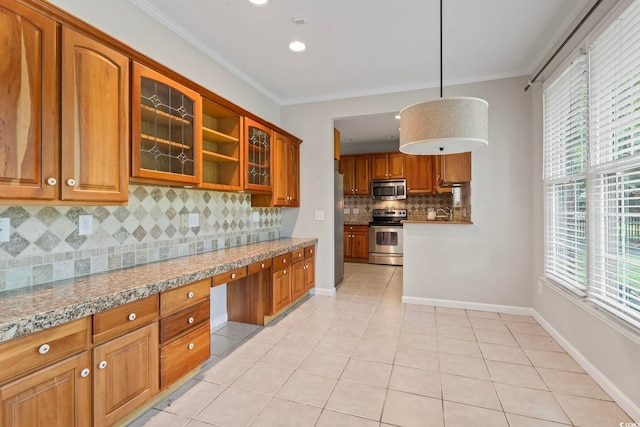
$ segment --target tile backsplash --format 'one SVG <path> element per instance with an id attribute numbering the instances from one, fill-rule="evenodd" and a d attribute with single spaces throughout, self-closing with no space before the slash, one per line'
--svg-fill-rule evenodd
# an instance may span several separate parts
<path id="1" fill-rule="evenodd" d="M 216 192 L 191 189 L 131 185 L 128 206 L 46 206 L 0 206 L 0 218 L 10 218 L 11 237 L 9 242 L 0 243 L 0 291 L 18 288 L 156 261 L 273 239 L 281 237 L 281 214 L 279 208 L 252 208 L 250 194 Z M 93 230 L 91 235 L 80 235 L 78 225 L 79 215 L 91 215 Z M 181 214 L 198 214 L 199 227 L 181 227 Z M 255 211 L 259 217 L 254 221 Z"/>
<path id="2" fill-rule="evenodd" d="M 345 214 L 344 219 L 345 223 L 357 223 L 366 224 L 372 220 L 372 210 L 381 208 L 398 209 L 407 209 L 408 219 L 417 220 L 426 220 L 427 212 L 428 208 L 440 209 L 441 208 L 453 208 L 453 195 L 450 193 L 434 194 L 428 194 L 408 195 L 406 200 L 385 201 L 375 200 L 368 196 L 344 196 L 344 208 L 350 210 L 351 214 Z M 359 213 L 354 215 L 354 209 L 358 209 Z"/>

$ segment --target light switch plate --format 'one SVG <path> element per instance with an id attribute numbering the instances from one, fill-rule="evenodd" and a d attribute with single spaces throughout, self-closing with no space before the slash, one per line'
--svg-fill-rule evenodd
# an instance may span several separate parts
<path id="1" fill-rule="evenodd" d="M 324 211 L 315 211 L 315 216 L 314 216 L 316 221 L 323 221 L 324 219 Z"/>
<path id="2" fill-rule="evenodd" d="M 10 219 L 8 218 L 0 218 L 0 242 L 6 242 L 10 241 Z"/>
<path id="3" fill-rule="evenodd" d="M 188 216 L 188 226 L 189 228 L 198 227 L 199 225 L 199 214 L 197 213 L 189 213 Z"/>
<path id="4" fill-rule="evenodd" d="M 183 214 L 180 214 L 180 227 L 181 229 L 185 229 L 188 228 L 188 224 L 189 214 L 185 214 L 187 213 Z"/>
<path id="5" fill-rule="evenodd" d="M 353 208 L 352 210 L 353 214 L 358 215 L 360 213 L 359 208 Z"/>
<path id="6" fill-rule="evenodd" d="M 346 215 L 350 214 L 351 210 L 350 208 L 344 208 L 343 213 Z"/>
<path id="7" fill-rule="evenodd" d="M 92 234 L 92 227 L 93 219 L 92 215 L 79 215 L 78 224 L 78 234 L 81 235 L 88 235 Z"/>
<path id="8" fill-rule="evenodd" d="M 259 212 L 255 211 L 253 212 L 252 213 L 252 218 L 253 222 L 259 222 L 260 218 L 260 216 Z"/>

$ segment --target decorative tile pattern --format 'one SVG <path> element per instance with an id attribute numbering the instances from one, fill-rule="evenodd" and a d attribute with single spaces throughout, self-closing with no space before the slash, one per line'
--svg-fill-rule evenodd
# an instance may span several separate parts
<path id="1" fill-rule="evenodd" d="M 408 209 L 408 219 L 422 220 L 426 220 L 427 210 L 429 208 L 437 209 L 444 208 L 453 208 L 453 197 L 451 193 L 444 193 L 434 195 L 428 194 L 408 195 L 406 200 L 386 201 L 375 200 L 368 196 L 344 196 L 344 208 L 349 208 L 352 213 L 354 208 L 359 209 L 359 214 L 348 214 L 344 216 L 345 223 L 360 224 L 368 224 L 372 219 L 372 210 L 385 208 L 392 209 Z"/>
<path id="2" fill-rule="evenodd" d="M 125 206 L 42 207 L 20 206 L 0 207 L 0 217 L 9 217 L 12 231 L 9 242 L 0 243 L 0 291 L 7 290 L 119 268 L 261 241 L 281 238 L 281 216 L 279 208 L 251 208 L 251 195 L 207 191 L 192 189 L 177 189 L 149 186 L 130 186 L 129 205 Z M 80 215 L 91 215 L 93 219 L 93 234 L 81 237 L 78 232 L 78 219 Z M 181 228 L 180 217 L 183 213 L 196 213 L 199 217 L 199 227 Z M 252 222 L 253 211 L 259 212 L 259 222 Z"/>

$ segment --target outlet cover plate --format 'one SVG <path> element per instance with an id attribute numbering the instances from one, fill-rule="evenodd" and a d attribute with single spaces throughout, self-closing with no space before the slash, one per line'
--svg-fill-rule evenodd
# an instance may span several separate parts
<path id="1" fill-rule="evenodd" d="M 314 217 L 316 221 L 323 221 L 324 219 L 324 211 L 315 211 L 315 213 Z"/>
<path id="2" fill-rule="evenodd" d="M 81 235 L 88 235 L 92 234 L 92 227 L 93 219 L 92 215 L 79 215 L 78 224 L 78 229 L 79 227 L 78 234 Z"/>
<path id="3" fill-rule="evenodd" d="M 10 219 L 8 218 L 0 218 L 0 242 L 9 242 L 10 240 Z"/>
<path id="4" fill-rule="evenodd" d="M 199 225 L 199 214 L 197 213 L 189 213 L 188 216 L 188 226 L 189 228 L 198 227 Z"/>

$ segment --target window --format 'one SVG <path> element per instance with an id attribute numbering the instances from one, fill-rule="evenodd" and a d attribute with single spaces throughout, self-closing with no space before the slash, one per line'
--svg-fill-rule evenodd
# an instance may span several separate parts
<path id="1" fill-rule="evenodd" d="M 589 46 L 587 54 L 575 60 L 544 92 L 545 123 L 544 140 L 545 237 L 545 275 L 636 327 L 640 327 L 640 1 L 636 0 Z"/>

